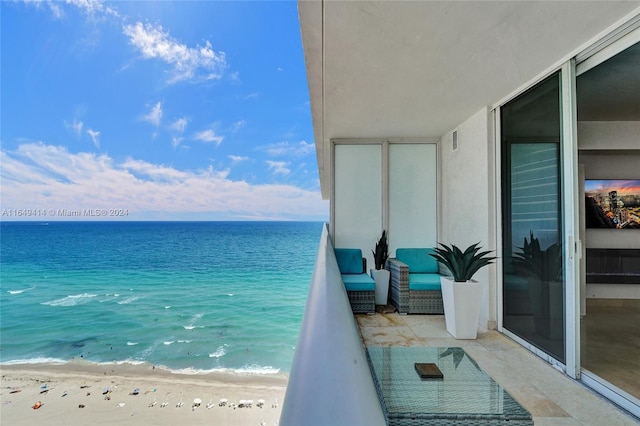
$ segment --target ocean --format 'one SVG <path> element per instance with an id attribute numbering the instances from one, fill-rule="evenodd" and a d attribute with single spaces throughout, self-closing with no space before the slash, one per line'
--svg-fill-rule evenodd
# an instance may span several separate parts
<path id="1" fill-rule="evenodd" d="M 195 373 L 213 371 L 262 374 L 288 373 L 292 361 L 323 223 L 316 222 L 1 222 L 0 230 L 0 364 L 82 361 L 96 363 L 146 363 L 178 372 Z"/>

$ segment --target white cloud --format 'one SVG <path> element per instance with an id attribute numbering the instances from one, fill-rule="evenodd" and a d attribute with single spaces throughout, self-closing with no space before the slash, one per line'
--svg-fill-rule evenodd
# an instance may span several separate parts
<path id="1" fill-rule="evenodd" d="M 183 117 L 176 120 L 172 123 L 170 124 L 169 128 L 180 133 L 183 133 L 188 123 L 188 119 L 185 117 Z"/>
<path id="2" fill-rule="evenodd" d="M 64 122 L 66 128 L 74 133 L 77 137 L 81 137 L 84 123 L 83 122 L 76 119 L 74 119 L 73 123 Z"/>
<path id="3" fill-rule="evenodd" d="M 78 8 L 87 15 L 94 17 L 97 15 L 110 15 L 120 17 L 117 11 L 100 0 L 66 0 L 62 1 L 58 0 L 24 0 L 22 2 L 39 7 L 43 4 L 47 5 L 55 18 L 60 19 L 64 18 L 66 15 L 64 10 L 64 6 L 72 6 Z"/>
<path id="4" fill-rule="evenodd" d="M 228 77 L 232 84 L 238 85 L 242 83 L 240 79 L 239 72 L 236 71 L 229 74 L 228 73 Z"/>
<path id="5" fill-rule="evenodd" d="M 176 136 L 172 137 L 172 146 L 175 148 L 182 142 L 183 138 L 181 137 L 174 137 Z"/>
<path id="6" fill-rule="evenodd" d="M 101 0 L 65 0 L 65 4 L 75 6 L 87 15 L 91 17 L 96 17 L 100 15 L 109 15 L 120 18 L 120 15 L 118 11 Z"/>
<path id="7" fill-rule="evenodd" d="M 150 112 L 144 115 L 142 119 L 154 125 L 155 126 L 159 126 L 162 118 L 163 112 L 162 108 L 162 104 L 159 100 L 159 102 L 152 106 Z"/>
<path id="8" fill-rule="evenodd" d="M 286 141 L 261 147 L 258 149 L 265 151 L 269 155 L 274 157 L 289 156 L 297 157 L 298 158 L 306 156 L 315 152 L 315 147 L 313 143 L 308 143 L 303 140 L 298 143 L 293 145 Z"/>
<path id="9" fill-rule="evenodd" d="M 208 129 L 196 133 L 194 136 L 194 139 L 200 141 L 210 143 L 208 142 L 213 142 L 217 145 L 218 145 L 222 142 L 224 138 L 215 134 L 214 130 L 210 129 Z"/>
<path id="10" fill-rule="evenodd" d="M 281 143 L 272 144 L 264 146 L 258 149 L 264 150 L 268 155 L 275 157 L 285 155 L 289 152 L 289 147 L 288 142 L 279 142 Z"/>
<path id="11" fill-rule="evenodd" d="M 64 12 L 60 4 L 56 2 L 52 1 L 47 1 L 47 3 L 49 7 L 55 18 L 60 19 L 64 17 Z"/>
<path id="12" fill-rule="evenodd" d="M 250 157 L 233 155 L 228 155 L 228 158 L 231 159 L 232 163 L 235 164 L 245 161 L 247 161 L 249 158 Z"/>
<path id="13" fill-rule="evenodd" d="M 304 156 L 315 153 L 315 144 L 313 143 L 309 143 L 303 140 L 303 141 L 298 142 L 296 151 L 297 155 Z"/>
<path id="14" fill-rule="evenodd" d="M 246 125 L 246 120 L 242 119 L 234 123 L 232 127 L 232 132 L 237 132 Z"/>
<path id="15" fill-rule="evenodd" d="M 291 172 L 291 170 L 287 167 L 291 164 L 290 163 L 281 161 L 273 161 L 267 160 L 266 163 L 268 167 L 272 172 L 275 175 L 279 175 L 288 176 Z"/>
<path id="16" fill-rule="evenodd" d="M 96 148 L 100 148 L 100 143 L 99 136 L 100 138 L 100 133 L 99 131 L 95 131 L 91 129 L 87 129 L 87 132 L 91 138 L 93 143 L 94 144 Z"/>
<path id="17" fill-rule="evenodd" d="M 159 24 L 155 26 L 138 22 L 133 25 L 125 25 L 123 29 L 124 34 L 128 36 L 131 44 L 141 52 L 144 58 L 159 59 L 172 66 L 172 70 L 169 84 L 191 79 L 202 80 L 220 79 L 227 66 L 225 52 L 214 52 L 210 41 L 206 42 L 204 46 L 189 47 L 172 38 Z"/>
<path id="18" fill-rule="evenodd" d="M 52 210 L 63 209 L 129 209 L 129 220 L 142 220 L 152 218 L 181 219 L 197 213 L 202 217 L 253 218 L 276 219 L 325 220 L 328 215 L 328 204 L 322 201 L 319 191 L 311 191 L 290 185 L 250 184 L 243 181 L 229 180 L 227 170 L 218 171 L 211 167 L 203 170 L 179 170 L 172 167 L 154 164 L 131 158 L 119 162 L 106 155 L 87 153 L 71 153 L 65 147 L 47 145 L 43 143 L 30 143 L 19 146 L 16 151 L 0 151 L 2 186 L 0 190 L 4 208 L 11 209 L 27 208 Z"/>
<path id="19" fill-rule="evenodd" d="M 72 125 L 73 128 L 75 133 L 79 136 L 82 134 L 83 124 L 83 122 L 74 120 L 73 124 Z"/>
<path id="20" fill-rule="evenodd" d="M 23 0 L 23 4 L 24 3 L 28 5 L 33 6 L 39 9 L 42 5 L 46 5 L 56 19 L 61 19 L 65 16 L 64 11 L 62 7 L 62 3 L 58 1 L 50 0 Z"/>

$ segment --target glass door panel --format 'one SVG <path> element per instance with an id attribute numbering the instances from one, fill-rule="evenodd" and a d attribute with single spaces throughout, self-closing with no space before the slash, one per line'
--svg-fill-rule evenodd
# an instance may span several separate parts
<path id="1" fill-rule="evenodd" d="M 620 39 L 610 47 L 616 54 L 599 63 L 594 62 L 603 58 L 598 53 L 577 66 L 579 76 L 576 80 L 577 118 L 580 125 L 578 144 L 578 161 L 582 167 L 583 194 L 580 199 L 588 213 L 582 212 L 585 227 L 581 231 L 586 253 L 584 261 L 585 272 L 581 296 L 585 307 L 581 317 L 580 364 L 583 382 L 640 418 L 640 357 L 638 353 L 640 332 L 640 233 L 629 223 L 625 229 L 597 229 L 597 214 L 622 217 L 633 215 L 636 202 L 629 196 L 621 195 L 618 188 L 634 186 L 617 179 L 637 178 L 640 164 L 640 147 L 637 136 L 640 119 L 640 108 L 629 108 L 640 105 L 640 92 L 627 89 L 640 84 L 640 43 L 628 44 L 629 39 L 640 40 L 640 27 L 632 37 Z M 621 205 L 615 206 L 615 197 L 620 197 Z"/>
<path id="2" fill-rule="evenodd" d="M 565 364 L 565 295 L 562 216 L 561 133 L 561 117 L 560 72 L 547 79 L 501 108 L 502 209 L 503 309 L 503 327 L 561 362 Z"/>

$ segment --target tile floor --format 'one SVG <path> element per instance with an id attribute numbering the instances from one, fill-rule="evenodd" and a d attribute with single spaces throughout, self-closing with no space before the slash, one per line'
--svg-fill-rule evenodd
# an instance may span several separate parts
<path id="1" fill-rule="evenodd" d="M 472 356 L 482 368 L 507 390 L 512 396 L 532 414 L 535 424 L 543 426 L 580 425 L 608 426 L 621 425 L 639 425 L 640 421 L 629 415 L 580 383 L 569 378 L 507 337 L 493 330 L 479 335 L 477 340 L 456 340 L 445 331 L 444 316 L 384 314 L 377 313 L 373 315 L 357 315 L 356 319 L 365 345 L 388 346 L 437 346 L 444 347 L 461 346 Z"/>
<path id="2" fill-rule="evenodd" d="M 609 300 L 587 299 L 587 314 L 582 320 L 583 329 L 582 344 L 582 364 L 584 368 L 594 373 L 622 389 L 636 398 L 640 399 L 640 300 Z"/>

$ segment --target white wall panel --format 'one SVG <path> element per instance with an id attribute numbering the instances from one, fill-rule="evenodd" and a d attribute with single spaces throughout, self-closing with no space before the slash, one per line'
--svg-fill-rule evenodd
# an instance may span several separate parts
<path id="1" fill-rule="evenodd" d="M 372 266 L 371 250 L 374 246 L 376 238 L 381 231 L 382 227 L 382 146 L 370 144 L 355 144 L 351 145 L 335 145 L 334 219 L 334 247 L 360 248 L 367 259 L 368 266 Z"/>
<path id="2" fill-rule="evenodd" d="M 437 243 L 437 149 L 435 144 L 389 144 L 389 233 L 390 251 L 393 255 L 397 247 L 434 247 Z"/>

